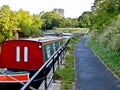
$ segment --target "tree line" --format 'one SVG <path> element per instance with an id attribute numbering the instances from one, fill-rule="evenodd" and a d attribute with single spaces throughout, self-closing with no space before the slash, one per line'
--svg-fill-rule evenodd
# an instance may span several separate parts
<path id="1" fill-rule="evenodd" d="M 29 12 L 25 11 L 21 9 L 17 12 L 18 11 L 13 11 L 8 7 L 10 6 L 5 5 L 1 7 L 0 10 L 0 42 L 4 41 L 8 39 L 11 39 L 16 37 L 16 34 L 15 34 L 19 29 L 20 35 L 20 36 L 24 37 L 31 36 L 35 36 L 40 35 L 41 32 L 40 29 L 42 27 L 43 21 L 39 15 L 30 15 Z"/>
<path id="2" fill-rule="evenodd" d="M 22 10 L 24 9 L 20 9 L 19 11 L 15 11 L 11 10 L 9 6 L 7 5 L 2 5 L 4 6 L 0 7 L 0 42 L 5 41 L 5 40 L 15 38 L 16 36 L 15 32 L 19 32 L 19 36 L 22 37 L 36 37 L 41 35 L 42 31 L 44 31 L 54 29 L 58 27 L 62 28 L 69 27 L 79 27 L 78 20 L 77 18 L 66 18 L 53 10 L 54 11 L 46 12 L 43 11 L 38 14 L 29 15 L 31 14 L 27 11 Z M 63 9 L 62 12 L 64 11 Z M 56 8 L 55 10 L 57 10 Z M 60 8 L 59 10 L 61 10 Z"/>
<path id="3" fill-rule="evenodd" d="M 21 9 L 18 11 L 12 11 L 8 5 L 4 5 L 1 7 L 0 8 L 0 42 L 10 38 L 14 38 L 15 36 L 13 32 L 15 32 L 18 30 L 20 37 L 36 37 L 41 35 L 42 31 L 44 31 L 54 29 L 58 27 L 62 28 L 71 27 L 90 28 L 91 30 L 95 30 L 95 28 L 98 32 L 102 32 L 104 27 L 104 26 L 109 25 L 112 20 L 119 14 L 120 8 L 120 0 L 95 0 L 95 1 L 91 9 L 91 11 L 86 11 L 81 15 L 77 18 L 65 18 L 65 17 L 60 15 L 60 14 L 55 12 L 57 9 L 54 10 L 49 12 L 45 12 L 43 11 L 38 14 L 36 14 L 30 15 L 30 13 Z M 63 9 L 62 11 L 64 11 Z"/>
<path id="4" fill-rule="evenodd" d="M 120 8 L 120 0 L 95 0 L 93 6 L 91 6 L 91 11 L 86 11 L 78 18 L 79 22 L 79 26 L 82 27 L 91 27 L 92 31 L 93 29 L 97 29 L 101 32 L 103 31 L 99 29 L 102 29 L 105 25 L 109 25 L 114 18 L 119 14 Z"/>

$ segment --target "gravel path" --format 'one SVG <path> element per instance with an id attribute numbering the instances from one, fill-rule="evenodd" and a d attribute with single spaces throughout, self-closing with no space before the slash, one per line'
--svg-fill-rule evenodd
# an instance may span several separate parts
<path id="1" fill-rule="evenodd" d="M 94 53 L 86 44 L 87 36 L 83 36 L 82 40 L 77 44 L 74 50 L 75 59 L 76 61 L 75 60 L 76 75 L 75 90 L 120 90 L 120 80 L 119 80 L 115 77 L 114 76 L 101 62 L 99 59 Z"/>

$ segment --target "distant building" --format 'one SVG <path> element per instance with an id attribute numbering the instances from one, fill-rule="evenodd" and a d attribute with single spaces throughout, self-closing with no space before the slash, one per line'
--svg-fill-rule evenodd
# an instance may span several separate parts
<path id="1" fill-rule="evenodd" d="M 53 11 L 57 13 L 61 16 L 64 17 L 64 9 L 59 9 L 55 8 Z"/>

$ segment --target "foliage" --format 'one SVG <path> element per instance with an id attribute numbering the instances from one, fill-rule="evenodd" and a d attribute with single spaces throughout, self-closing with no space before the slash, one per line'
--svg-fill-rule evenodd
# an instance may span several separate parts
<path id="1" fill-rule="evenodd" d="M 113 50 L 115 50 L 118 55 L 120 55 L 120 34 L 118 34 L 112 39 L 111 46 Z"/>
<path id="2" fill-rule="evenodd" d="M 103 28 L 101 29 L 103 29 L 102 32 L 99 32 L 100 29 L 92 30 L 90 34 L 90 39 L 89 37 L 88 43 L 95 51 L 106 64 L 116 75 L 120 77 L 120 15 L 119 15 L 117 16 L 115 17 L 117 18 L 112 19 L 111 23 Z"/>
<path id="3" fill-rule="evenodd" d="M 93 30 L 90 34 L 90 39 L 94 40 L 95 41 L 101 45 L 108 46 L 109 46 L 115 51 L 117 55 L 120 55 L 120 37 L 119 39 L 120 33 L 120 15 L 118 15 L 117 19 L 114 19 L 112 23 L 104 28 L 103 29 L 102 33 L 98 33 L 100 32 L 97 30 Z"/>
<path id="4" fill-rule="evenodd" d="M 114 50 L 112 50 L 110 46 L 100 45 L 102 44 L 94 42 L 94 40 L 90 39 L 88 41 L 89 46 L 92 47 L 97 54 L 97 55 L 101 56 L 100 57 L 109 68 L 119 77 L 120 77 L 120 56 L 118 56 Z"/>
<path id="5" fill-rule="evenodd" d="M 12 32 L 16 30 L 17 28 L 18 22 L 17 24 L 17 19 L 16 12 L 11 11 L 9 7 L 9 6 L 4 5 L 4 7 L 3 5 L 0 9 L 0 33 L 1 37 L 0 38 L 0 42 L 4 41 L 4 40 L 12 38 Z"/>
<path id="6" fill-rule="evenodd" d="M 0 42 L 4 41 L 8 39 L 13 39 L 17 36 L 16 35 L 18 36 L 18 34 L 15 34 L 18 32 L 20 37 L 33 37 L 40 36 L 42 32 L 41 29 L 45 30 L 45 31 L 49 29 L 56 29 L 58 27 L 78 27 L 78 22 L 77 18 L 71 19 L 73 18 L 65 18 L 63 17 L 64 11 L 63 9 L 54 9 L 53 11 L 47 12 L 42 11 L 38 16 L 38 14 L 30 15 L 29 12 L 25 11 L 21 9 L 18 11 L 13 11 L 8 7 L 10 6 L 5 5 L 0 8 L 0 36 L 1 34 L 0 38 Z"/>
<path id="7" fill-rule="evenodd" d="M 79 23 L 77 19 L 78 18 L 72 18 L 74 19 L 70 18 L 62 18 L 62 19 L 59 25 L 60 28 L 70 28 L 75 27 L 73 28 L 78 27 L 78 23 Z"/>
<path id="8" fill-rule="evenodd" d="M 16 33 L 18 29 L 19 28 L 20 28 L 20 32 L 19 30 L 20 36 L 24 37 L 28 37 L 33 36 L 33 37 L 40 36 L 41 34 L 41 30 L 40 30 L 42 26 L 43 22 L 43 20 L 42 20 L 40 15 L 34 14 L 36 15 L 30 15 L 29 12 L 25 11 L 21 9 L 20 10 L 16 12 L 17 11 L 13 11 L 8 7 L 10 6 L 4 5 L 0 8 L 0 42 L 5 41 L 5 40 L 15 38 L 14 33 Z"/>
<path id="9" fill-rule="evenodd" d="M 38 29 L 42 28 L 43 22 L 43 20 L 40 15 L 34 14 L 32 17 L 32 22 L 33 20 L 32 25 L 32 26 L 38 28 Z"/>
<path id="10" fill-rule="evenodd" d="M 95 0 L 94 7 L 92 10 L 91 15 L 91 27 L 92 25 L 91 31 L 89 37 L 90 35 L 88 42 L 89 44 L 101 58 L 107 65 L 109 67 L 114 71 L 117 75 L 118 76 L 120 77 L 120 69 L 119 71 L 120 67 L 120 17 L 119 13 L 120 7 L 120 0 Z"/>
<path id="11" fill-rule="evenodd" d="M 79 23 L 79 27 L 83 28 L 90 27 L 90 15 L 91 13 L 87 11 L 83 13 L 78 19 Z"/>
<path id="12" fill-rule="evenodd" d="M 33 36 L 31 37 L 36 37 L 36 33 L 38 37 L 38 33 L 40 37 L 41 34 L 41 31 L 37 29 L 40 29 L 42 27 L 43 21 L 40 16 L 36 14 L 36 15 L 31 16 L 29 13 L 30 12 L 27 12 L 21 9 L 22 10 L 20 10 L 17 12 L 18 18 L 19 27 L 21 28 L 20 37 L 28 37 Z"/>
<path id="13" fill-rule="evenodd" d="M 70 18 L 63 18 L 62 21 L 61 21 L 59 26 L 62 27 L 72 27 L 72 19 Z"/>
<path id="14" fill-rule="evenodd" d="M 76 28 L 79 27 L 79 23 L 78 18 L 73 18 L 72 21 L 72 27 Z"/>
<path id="15" fill-rule="evenodd" d="M 58 27 L 60 22 L 62 18 L 59 14 L 53 11 L 49 12 L 44 13 L 42 16 L 41 16 L 44 21 L 44 23 L 42 27 L 42 29 L 46 30 L 47 29 L 53 29 L 54 27 Z"/>
<path id="16" fill-rule="evenodd" d="M 78 22 L 77 18 L 72 18 L 74 19 L 70 18 L 64 18 L 61 14 L 54 12 L 57 10 L 54 10 L 54 11 L 42 13 L 41 16 L 44 21 L 44 23 L 42 27 L 42 29 L 46 31 L 47 30 L 49 30 L 54 29 L 58 27 L 63 28 L 77 27 L 78 27 Z"/>
<path id="17" fill-rule="evenodd" d="M 59 10 L 57 14 L 57 12 L 54 8 L 54 11 L 46 12 L 42 13 L 41 16 L 44 22 L 43 27 L 42 25 L 42 29 L 46 31 L 47 30 L 54 29 L 58 27 L 63 28 L 77 27 L 78 27 L 78 22 L 77 18 L 72 18 L 74 19 L 70 18 L 64 18 L 62 14 L 61 16 L 62 13 L 60 13 L 61 11 L 59 13 Z"/>
<path id="18" fill-rule="evenodd" d="M 120 5 L 120 0 L 119 1 L 117 0 L 95 0 L 94 5 L 92 9 L 91 16 L 92 29 L 98 29 L 100 33 L 101 31 L 102 33 L 102 27 L 104 27 L 104 26 L 109 24 L 114 17 L 119 14 L 120 7 L 119 9 Z"/>

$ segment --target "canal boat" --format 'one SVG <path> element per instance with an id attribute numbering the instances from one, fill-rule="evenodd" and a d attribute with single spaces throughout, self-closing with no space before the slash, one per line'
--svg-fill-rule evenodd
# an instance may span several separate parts
<path id="1" fill-rule="evenodd" d="M 42 37 L 38 38 L 24 38 L 16 40 L 11 40 L 3 42 L 1 47 L 0 60 L 0 89 L 3 90 L 19 90 L 19 88 L 25 83 L 23 82 L 27 82 L 38 69 L 54 54 L 60 47 L 64 42 L 64 39 L 60 37 Z"/>

